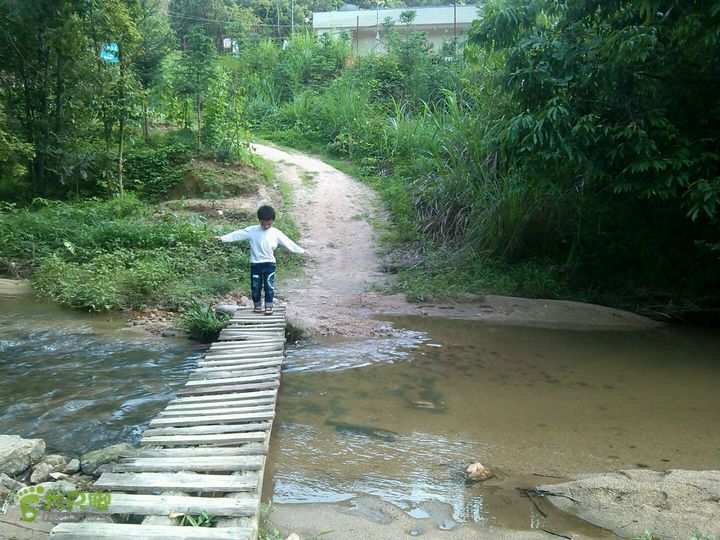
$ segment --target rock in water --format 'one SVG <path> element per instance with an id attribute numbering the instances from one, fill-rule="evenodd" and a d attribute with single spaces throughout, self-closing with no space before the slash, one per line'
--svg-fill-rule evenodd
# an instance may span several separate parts
<path id="1" fill-rule="evenodd" d="M 495 475 L 492 471 L 484 466 L 480 462 L 476 462 L 467 466 L 465 470 L 467 480 L 478 481 L 484 481 L 494 477 Z"/>
<path id="2" fill-rule="evenodd" d="M 619 535 L 626 537 L 641 536 L 647 529 L 660 538 L 690 538 L 695 530 L 712 538 L 720 537 L 720 470 L 696 471 L 684 470 L 655 471 L 647 469 L 634 469 L 605 474 L 584 475 L 570 482 L 559 484 L 540 486 L 538 490 L 547 491 L 547 499 L 559 508 L 601 527 L 609 529 Z"/>
<path id="3" fill-rule="evenodd" d="M 94 475 L 99 467 L 104 464 L 118 461 L 120 457 L 129 456 L 136 454 L 136 449 L 131 445 L 126 443 L 122 443 L 86 453 L 82 455 L 80 460 L 82 472 L 89 475 Z"/>
<path id="4" fill-rule="evenodd" d="M 41 439 L 24 439 L 16 435 L 0 435 L 0 473 L 5 473 L 12 476 L 22 473 L 41 460 L 45 451 L 45 442 Z"/>

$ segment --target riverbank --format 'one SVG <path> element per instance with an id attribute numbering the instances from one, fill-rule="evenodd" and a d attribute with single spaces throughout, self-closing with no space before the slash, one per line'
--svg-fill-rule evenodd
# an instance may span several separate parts
<path id="1" fill-rule="evenodd" d="M 313 254 L 305 269 L 305 276 L 284 280 L 278 294 L 290 301 L 288 309 L 291 324 L 320 335 L 373 336 L 392 334 L 393 330 L 386 324 L 372 319 L 379 315 L 419 315 L 555 328 L 597 329 L 636 329 L 656 327 L 659 323 L 639 315 L 617 309 L 571 301 L 534 299 L 472 293 L 457 294 L 455 300 L 410 302 L 407 294 L 386 294 L 396 286 L 397 276 L 383 271 L 382 243 L 380 231 L 393 226 L 384 214 L 378 195 L 369 187 L 320 159 L 302 153 L 256 143 L 253 148 L 263 158 L 277 165 L 277 177 L 291 186 L 293 203 L 288 210 L 299 229 L 301 244 Z"/>

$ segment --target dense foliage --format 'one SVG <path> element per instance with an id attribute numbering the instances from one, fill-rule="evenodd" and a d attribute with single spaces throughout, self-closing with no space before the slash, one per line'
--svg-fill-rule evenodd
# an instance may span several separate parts
<path id="1" fill-rule="evenodd" d="M 3 217 L 6 223 L 33 209 L 42 224 L 44 210 L 20 207 L 38 197 L 114 196 L 129 190 L 146 202 L 164 198 L 187 179 L 194 157 L 248 161 L 248 130 L 288 144 L 314 148 L 345 158 L 383 194 L 393 218 L 391 263 L 404 290 L 423 298 L 430 293 L 493 292 L 586 299 L 668 312 L 718 307 L 720 284 L 720 183 L 718 179 L 719 81 L 720 2 L 653 0 L 487 0 L 463 48 L 452 42 L 435 47 L 411 27 L 413 11 L 381 26 L 382 54 L 353 58 L 350 36 L 314 36 L 302 30 L 310 11 L 337 8 L 333 0 L 297 1 L 292 17 L 286 4 L 258 0 L 172 0 L 165 8 L 150 0 L 75 1 L 49 4 L 10 0 L 0 6 L 0 197 L 21 204 Z M 64 244 L 45 242 L 52 250 L 36 254 L 43 264 L 69 275 L 76 262 Z M 118 267 L 142 267 L 142 252 L 116 263 Z M 102 60 L 110 44 L 116 44 L 115 61 Z M 6 243 L 3 265 L 15 257 Z M 78 247 L 69 231 L 62 239 Z"/>
<path id="2" fill-rule="evenodd" d="M 386 24 L 382 37 L 389 53 L 361 58 L 330 79 L 349 45 L 341 41 L 305 42 L 301 37 L 269 60 L 248 70 L 261 83 L 250 87 L 246 111 L 253 125 L 271 138 L 291 144 L 315 146 L 352 159 L 386 196 L 399 230 L 396 236 L 425 253 L 425 263 L 400 272 L 401 281 L 420 296 L 432 290 L 493 290 L 543 296 L 570 296 L 668 311 L 718 306 L 720 241 L 718 161 L 719 97 L 716 91 L 720 72 L 716 50 L 720 33 L 720 4 L 627 1 L 575 2 L 499 0 L 486 3 L 461 55 L 450 44 L 435 52 L 423 35 Z M 330 49 L 336 56 L 323 56 L 323 85 L 313 80 L 314 60 Z M 288 99 L 286 71 L 302 74 Z M 463 277 L 447 286 L 447 273 Z"/>
<path id="3" fill-rule="evenodd" d="M 124 198 L 67 203 L 38 199 L 28 208 L 5 207 L 0 215 L 0 260 L 9 260 L 34 267 L 33 286 L 44 296 L 64 304 L 94 311 L 103 311 L 154 304 L 175 308 L 186 304 L 195 298 L 212 297 L 246 286 L 247 253 L 237 250 L 228 250 L 211 239 L 214 232 L 206 220 L 198 216 L 183 216 L 159 210 L 127 194 Z"/>

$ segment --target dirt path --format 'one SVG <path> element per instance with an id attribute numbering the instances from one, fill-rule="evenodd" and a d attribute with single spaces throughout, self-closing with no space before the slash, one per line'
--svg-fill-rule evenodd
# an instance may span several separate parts
<path id="1" fill-rule="evenodd" d="M 635 329 L 655 326 L 659 323 L 631 313 L 595 305 L 565 301 L 539 300 L 487 295 L 472 303 L 417 304 L 407 302 L 403 295 L 385 295 L 372 291 L 372 286 L 384 283 L 390 276 L 379 272 L 378 243 L 368 218 L 380 219 L 378 198 L 371 189 L 331 166 L 318 159 L 301 153 L 284 151 L 267 145 L 253 144 L 256 154 L 277 164 L 278 177 L 292 187 L 294 203 L 290 211 L 301 231 L 300 245 L 308 250 L 309 261 L 304 276 L 281 284 L 280 296 L 290 300 L 288 311 L 290 317 L 320 335 L 374 336 L 392 334 L 391 325 L 370 318 L 381 314 L 436 316 L 523 325 L 585 329 Z"/>

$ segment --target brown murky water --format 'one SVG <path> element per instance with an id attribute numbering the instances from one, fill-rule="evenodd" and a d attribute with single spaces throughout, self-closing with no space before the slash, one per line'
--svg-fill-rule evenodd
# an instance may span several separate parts
<path id="1" fill-rule="evenodd" d="M 637 332 L 582 332 L 525 328 L 423 318 L 394 319 L 395 325 L 413 330 L 397 349 L 383 342 L 337 342 L 318 344 L 290 351 L 280 396 L 265 493 L 275 503 L 352 501 L 359 494 L 375 495 L 419 517 L 445 510 L 449 527 L 455 521 L 525 530 L 543 526 L 602 538 L 612 534 L 545 508 L 550 514 L 546 519 L 515 489 L 559 481 L 577 473 L 610 471 L 628 467 L 715 469 L 720 463 L 720 336 L 710 331 L 674 328 Z M 460 473 L 465 464 L 478 460 L 497 471 L 498 477 L 484 484 L 466 485 Z"/>

